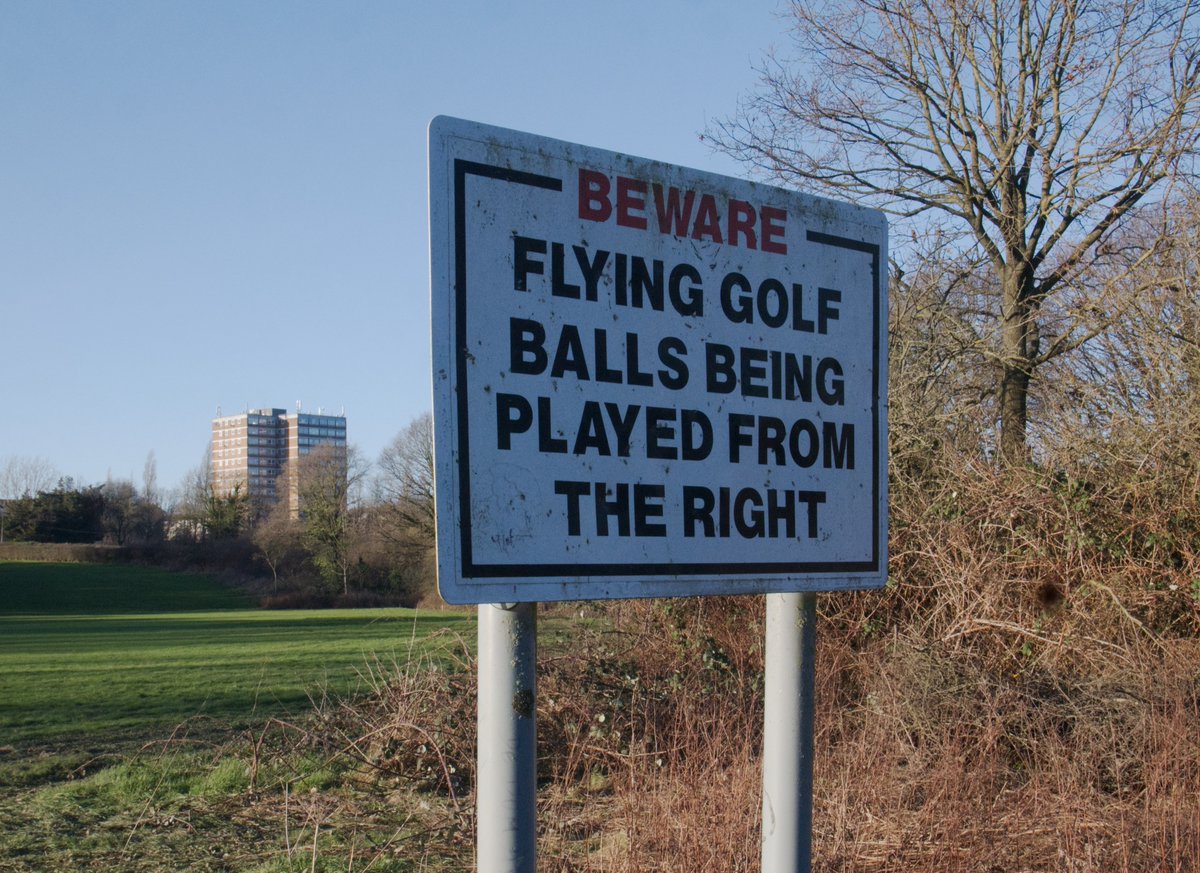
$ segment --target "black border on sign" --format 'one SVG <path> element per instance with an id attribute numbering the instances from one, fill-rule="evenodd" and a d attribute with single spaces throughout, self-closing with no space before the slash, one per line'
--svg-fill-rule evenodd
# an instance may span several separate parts
<path id="1" fill-rule="evenodd" d="M 744 576 L 750 582 L 762 575 L 865 573 L 880 571 L 880 459 L 883 448 L 880 421 L 880 362 L 881 278 L 880 245 L 808 230 L 806 241 L 869 254 L 871 261 L 873 303 L 871 420 L 872 424 L 872 537 L 871 560 L 846 562 L 674 563 L 611 563 L 479 564 L 473 561 L 471 511 L 467 377 L 469 357 L 467 326 L 467 217 L 466 178 L 470 175 L 560 192 L 564 189 L 562 179 L 464 160 L 454 159 L 455 296 L 455 333 L 458 436 L 460 553 L 462 558 L 460 584 L 470 585 L 469 580 L 548 577 L 617 576 Z"/>
<path id="2" fill-rule="evenodd" d="M 462 571 L 463 577 L 475 575 L 472 571 L 481 568 L 473 562 L 470 482 L 467 371 L 469 354 L 466 324 L 467 259 L 466 254 L 466 176 L 472 175 L 561 192 L 564 184 L 560 179 L 459 159 L 454 160 L 455 287 L 455 337 L 459 470 L 459 526 L 461 541 Z"/>

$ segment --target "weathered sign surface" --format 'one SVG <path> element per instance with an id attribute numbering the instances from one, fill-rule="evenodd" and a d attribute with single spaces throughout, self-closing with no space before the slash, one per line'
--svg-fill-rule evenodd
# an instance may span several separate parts
<path id="1" fill-rule="evenodd" d="M 451 602 L 472 603 L 818 590 L 879 586 L 886 578 L 886 223 L 880 213 L 717 175 L 441 116 L 429 127 L 435 447 L 440 591 Z"/>

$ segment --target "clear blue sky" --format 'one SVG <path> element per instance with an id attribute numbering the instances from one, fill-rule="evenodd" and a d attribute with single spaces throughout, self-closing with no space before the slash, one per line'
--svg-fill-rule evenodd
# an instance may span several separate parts
<path id="1" fill-rule="evenodd" d="M 0 465 L 11 456 L 39 456 L 85 484 L 126 477 L 139 484 L 147 454 L 156 453 L 159 487 L 173 487 L 203 459 L 212 415 L 261 405 L 346 410 L 350 440 L 371 460 L 407 422 L 430 408 L 426 127 L 433 115 L 448 114 L 737 176 L 739 167 L 698 140 L 706 125 L 731 113 L 757 80 L 753 67 L 770 47 L 787 42 L 777 0 L 695 0 L 558 2 L 213 2 L 5 0 L 0 12 Z"/>

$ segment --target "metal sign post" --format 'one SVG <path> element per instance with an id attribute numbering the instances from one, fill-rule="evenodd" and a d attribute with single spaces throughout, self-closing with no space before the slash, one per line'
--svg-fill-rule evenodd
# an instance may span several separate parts
<path id="1" fill-rule="evenodd" d="M 515 604 L 483 604 L 478 607 L 478 684 L 476 804 L 477 830 L 476 852 L 478 873 L 535 873 L 536 857 L 536 603 Z"/>
<path id="2" fill-rule="evenodd" d="M 816 595 L 811 593 L 766 595 L 765 707 L 761 873 L 807 873 L 811 870 L 813 765 Z"/>

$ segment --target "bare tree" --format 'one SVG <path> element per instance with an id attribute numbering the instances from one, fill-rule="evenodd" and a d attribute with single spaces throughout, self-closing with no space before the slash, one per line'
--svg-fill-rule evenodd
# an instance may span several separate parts
<path id="1" fill-rule="evenodd" d="M 763 89 L 715 133 L 718 145 L 777 180 L 839 198 L 874 204 L 962 235 L 962 244 L 987 266 L 994 292 L 984 339 L 998 365 L 997 391 L 1001 455 L 1010 462 L 1025 458 L 1031 380 L 1039 367 L 1086 342 L 1107 326 L 1086 317 L 1086 294 L 1078 307 L 1054 306 L 1071 288 L 1084 289 L 1080 276 L 1108 258 L 1113 234 L 1129 216 L 1191 167 L 1200 134 L 1200 48 L 1195 9 L 1186 0 L 843 0 L 829 3 L 795 2 L 791 5 L 793 39 L 803 59 L 794 66 L 773 58 L 763 71 Z"/>
<path id="2" fill-rule="evenodd" d="M 211 493 L 211 445 L 205 451 L 200 463 L 187 471 L 178 487 L 171 490 L 168 500 L 166 527 L 168 536 L 173 539 L 184 538 L 199 541 L 205 537 L 204 522 L 207 504 Z"/>
<path id="3" fill-rule="evenodd" d="M 296 473 L 302 529 L 302 540 L 310 554 L 314 564 L 326 579 L 340 581 L 343 593 L 349 593 L 350 568 L 357 556 L 360 513 L 357 499 L 368 468 L 353 447 L 344 448 L 332 445 L 320 445 L 298 459 Z"/>
<path id="4" fill-rule="evenodd" d="M 375 495 L 383 521 L 384 536 L 394 543 L 425 549 L 433 546 L 436 526 L 434 499 L 434 470 L 431 414 L 424 413 L 411 421 L 381 453 L 374 485 Z"/>
<path id="5" fill-rule="evenodd" d="M 33 496 L 40 492 L 50 490 L 61 476 L 52 463 L 45 458 L 29 456 L 9 456 L 0 469 L 0 499 L 16 499 L 22 497 Z"/>
<path id="6" fill-rule="evenodd" d="M 912 271 L 894 270 L 889 285 L 889 454 L 893 476 L 922 480 L 919 489 L 928 487 L 927 476 L 940 474 L 946 450 L 978 456 L 986 450 L 983 440 L 995 410 L 989 396 L 994 367 L 981 350 L 973 313 L 977 311 L 982 290 L 976 265 L 960 256 L 944 239 L 932 234 L 916 242 Z"/>
<path id="7" fill-rule="evenodd" d="M 143 484 L 142 499 L 149 503 L 159 505 L 160 499 L 157 482 L 157 465 L 155 452 L 150 449 L 143 467 Z"/>
<path id="8" fill-rule="evenodd" d="M 252 539 L 258 550 L 260 558 L 272 572 L 274 592 L 278 592 L 280 569 L 299 551 L 301 534 L 299 522 L 293 518 L 289 507 L 285 501 L 278 501 L 259 521 L 252 532 Z"/>
<path id="9" fill-rule="evenodd" d="M 110 478 L 102 487 L 101 493 L 104 499 L 102 516 L 105 538 L 118 546 L 127 544 L 131 532 L 138 501 L 136 487 L 128 480 L 114 480 Z"/>
<path id="10" fill-rule="evenodd" d="M 1160 444 L 1167 444 L 1175 454 L 1192 453 L 1192 465 L 1200 465 L 1200 296 L 1196 278 L 1200 270 L 1200 197 L 1179 198 L 1155 217 L 1158 221 L 1143 228 L 1132 227 L 1123 240 L 1124 248 L 1137 250 L 1140 236 L 1155 239 L 1156 256 L 1113 287 L 1119 295 L 1120 319 L 1084 347 L 1068 364 L 1055 363 L 1049 371 L 1060 406 L 1055 420 L 1058 444 L 1072 448 L 1096 442 L 1098 437 L 1112 443 L 1111 451 L 1121 451 L 1120 442 L 1125 442 L 1131 456 L 1163 455 Z"/>

